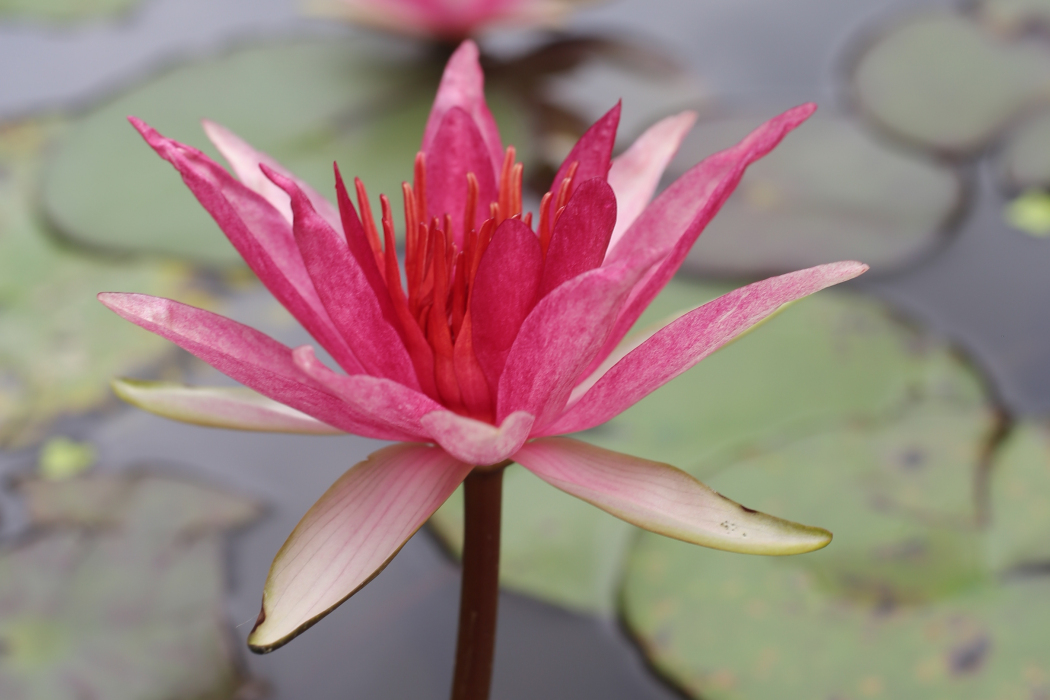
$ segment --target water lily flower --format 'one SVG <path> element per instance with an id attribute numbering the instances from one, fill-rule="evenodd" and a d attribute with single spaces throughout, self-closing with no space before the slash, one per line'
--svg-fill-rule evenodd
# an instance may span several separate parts
<path id="1" fill-rule="evenodd" d="M 237 179 L 200 151 L 167 138 L 135 118 L 131 121 L 156 152 L 171 163 L 267 288 L 299 321 L 338 367 L 329 367 L 309 345 L 293 349 L 244 324 L 176 301 L 138 294 L 102 293 L 99 300 L 125 318 L 172 341 L 247 387 L 205 388 L 125 380 L 114 383 L 123 399 L 155 413 L 195 424 L 247 430 L 316 434 L 349 433 L 394 442 L 347 471 L 305 515 L 275 559 L 265 587 L 262 612 L 248 643 L 256 652 L 277 648 L 326 614 L 374 577 L 470 473 L 513 460 L 552 485 L 640 527 L 703 546 L 750 553 L 790 555 L 826 546 L 831 533 L 751 511 L 671 466 L 608 451 L 562 435 L 597 427 L 793 301 L 862 273 L 867 267 L 854 261 L 823 265 L 748 285 L 679 315 L 657 329 L 629 335 L 639 316 L 672 277 L 700 233 L 733 191 L 749 164 L 766 154 L 815 110 L 813 104 L 797 107 L 765 123 L 739 143 L 700 162 L 654 199 L 660 177 L 696 117 L 688 111 L 656 123 L 619 157 L 612 159 L 620 108 L 615 106 L 586 132 L 568 155 L 535 213 L 523 211 L 522 168 L 512 147 L 505 148 L 485 100 L 477 47 L 467 40 L 449 60 L 414 165 L 412 182 L 403 184 L 404 265 L 396 252 L 394 204 L 382 195 L 377 209 L 360 180 L 349 192 L 336 168 L 336 205 L 219 125 L 205 123 L 207 134 L 232 167 Z"/>
<path id="2" fill-rule="evenodd" d="M 357 22 L 400 33 L 434 37 L 449 40 L 458 40 L 493 26 L 526 25 L 552 26 L 558 23 L 567 13 L 573 4 L 580 4 L 580 0 L 329 0 L 324 7 L 335 14 L 344 15 Z"/>

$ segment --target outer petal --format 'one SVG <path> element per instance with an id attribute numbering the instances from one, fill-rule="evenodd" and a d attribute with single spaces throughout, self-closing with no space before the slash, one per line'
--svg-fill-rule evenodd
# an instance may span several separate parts
<path id="1" fill-rule="evenodd" d="M 387 308 L 391 316 L 385 316 L 380 300 L 357 260 L 351 253 L 345 241 L 316 213 L 308 199 L 293 181 L 264 166 L 267 176 L 290 195 L 294 221 L 293 229 L 302 257 L 315 288 L 332 321 L 343 336 L 367 374 L 388 378 L 414 389 L 420 388 L 414 367 L 401 338 L 395 329 L 392 309 Z"/>
<path id="2" fill-rule="evenodd" d="M 345 473 L 304 516 L 276 556 L 264 589 L 262 609 L 248 640 L 249 647 L 258 654 L 271 651 L 290 641 L 352 595 L 380 572 L 407 541 L 467 476 L 472 467 L 457 461 L 439 448 L 410 444 L 383 448 Z"/>
<path id="3" fill-rule="evenodd" d="M 244 387 L 197 387 L 167 382 L 155 382 L 130 379 L 116 379 L 110 384 L 117 396 L 136 407 L 167 418 L 202 426 L 251 431 L 309 434 L 344 434 L 340 430 Z"/>
<path id="4" fill-rule="evenodd" d="M 554 228 L 544 266 L 540 294 L 540 298 L 563 283 L 587 271 L 600 266 L 604 258 L 617 217 L 617 199 L 612 189 L 602 178 L 594 178 L 579 184 Z"/>
<path id="5" fill-rule="evenodd" d="M 503 160 L 503 149 L 498 128 L 484 98 L 484 76 L 480 65 L 478 47 L 472 40 L 465 40 L 448 60 L 424 133 L 422 150 L 428 153 L 432 151 L 437 133 L 447 112 L 454 107 L 459 107 L 467 113 L 477 127 L 483 140 L 492 165 L 492 174 L 498 172 Z"/>
<path id="6" fill-rule="evenodd" d="M 292 212 L 289 197 L 284 191 L 264 176 L 259 166 L 264 165 L 290 179 L 305 193 L 318 213 L 336 230 L 340 230 L 341 226 L 339 214 L 329 201 L 305 182 L 297 178 L 266 153 L 258 151 L 231 131 L 216 123 L 208 120 L 202 120 L 202 124 L 208 138 L 224 157 L 243 184 L 264 198 L 291 224 Z"/>
<path id="7" fill-rule="evenodd" d="M 537 425 L 544 425 L 561 413 L 572 387 L 604 343 L 617 314 L 638 276 L 644 272 L 633 265 L 621 264 L 592 270 L 565 283 L 542 299 L 525 321 L 508 356 L 498 389 L 497 419 L 501 420 L 515 411 L 525 411 L 537 417 Z"/>
<path id="8" fill-rule="evenodd" d="M 574 163 L 578 163 L 575 179 L 576 185 L 592 178 L 607 179 L 621 113 L 621 104 L 617 103 L 613 108 L 591 126 L 578 141 L 563 162 L 558 171 L 552 184 L 552 190 L 555 194 Z"/>
<path id="9" fill-rule="evenodd" d="M 175 167 L 203 207 L 209 212 L 249 266 L 276 298 L 334 358 L 347 372 L 358 373 L 363 369 L 331 321 L 313 286 L 294 240 L 291 227 L 281 214 L 260 196 L 235 179 L 200 151 L 164 137 L 140 120 L 132 117 L 130 121 L 155 151 Z"/>
<path id="10" fill-rule="evenodd" d="M 508 219 L 497 228 L 478 268 L 470 301 L 474 351 L 491 388 L 497 387 L 509 353 L 521 326 L 536 302 L 544 264 L 543 255 L 538 239 L 531 229 L 519 220 Z"/>
<path id="11" fill-rule="evenodd" d="M 669 323 L 624 357 L 590 387 L 591 382 L 584 382 L 574 390 L 574 398 L 580 399 L 543 434 L 558 434 L 578 431 L 604 423 L 765 319 L 785 305 L 827 287 L 853 278 L 864 272 L 868 266 L 854 262 L 841 262 L 820 266 L 775 277 L 740 288 L 707 303 Z"/>
<path id="12" fill-rule="evenodd" d="M 469 464 L 484 466 L 498 464 L 513 455 L 527 440 L 535 418 L 526 412 L 516 412 L 506 417 L 499 427 L 445 410 L 438 410 L 424 416 L 421 421 L 431 438 L 454 457 Z"/>
<path id="13" fill-rule="evenodd" d="M 608 182 L 615 193 L 618 210 L 616 224 L 609 245 L 610 250 L 648 205 L 654 194 L 665 169 L 676 153 L 684 137 L 695 123 L 697 115 L 692 111 L 685 111 L 677 115 L 663 119 L 651 127 L 634 142 L 631 147 L 614 160 L 608 174 Z"/>
<path id="14" fill-rule="evenodd" d="M 743 553 L 773 555 L 798 554 L 819 549 L 831 542 L 832 534 L 824 529 L 802 525 L 754 511 L 724 497 L 675 467 L 606 450 L 570 438 L 545 438 L 528 443 L 513 458 L 545 481 L 626 521 L 656 533 L 711 548 Z"/>
<path id="15" fill-rule="evenodd" d="M 97 296 L 106 306 L 126 319 L 173 342 L 235 380 L 268 397 L 345 431 L 376 439 L 413 440 L 414 436 L 393 428 L 371 415 L 361 413 L 334 396 L 311 379 L 295 366 L 290 348 L 254 329 L 213 313 L 167 299 L 138 294 L 102 293 Z"/>

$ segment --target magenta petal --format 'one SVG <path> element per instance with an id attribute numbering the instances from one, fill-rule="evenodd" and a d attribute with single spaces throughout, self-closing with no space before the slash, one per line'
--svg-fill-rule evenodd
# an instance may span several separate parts
<path id="1" fill-rule="evenodd" d="M 314 382 L 295 366 L 290 348 L 254 329 L 213 313 L 171 300 L 139 294 L 103 293 L 97 296 L 103 304 L 124 318 L 175 343 L 221 372 L 263 395 L 347 432 L 378 439 L 411 440 L 413 436 L 381 424 L 370 416 L 357 412 Z"/>
<path id="2" fill-rule="evenodd" d="M 638 277 L 645 269 L 633 265 L 622 264 L 594 269 L 563 284 L 541 300 L 525 320 L 508 356 L 498 389 L 497 416 L 499 420 L 517 411 L 524 411 L 537 417 L 537 425 L 544 425 L 560 414 L 576 381 L 603 345 L 622 305 Z"/>
<path id="3" fill-rule="evenodd" d="M 617 517 L 655 533 L 712 548 L 742 553 L 772 555 L 789 555 L 817 550 L 831 542 L 831 533 L 821 528 L 802 525 L 764 514 L 743 506 L 717 493 L 688 474 L 672 466 L 602 449 L 570 438 L 545 438 L 528 443 L 514 456 L 515 460 L 548 483 Z"/>
<path id="4" fill-rule="evenodd" d="M 543 271 L 540 293 L 541 298 L 566 281 L 602 264 L 617 217 L 617 200 L 612 188 L 603 179 L 593 178 L 579 184 L 553 230 Z"/>
<path id="5" fill-rule="evenodd" d="M 574 392 L 574 397 L 583 394 L 565 414 L 541 433 L 548 435 L 576 432 L 604 423 L 765 319 L 785 305 L 832 285 L 854 278 L 866 270 L 868 266 L 855 262 L 841 262 L 820 266 L 775 277 L 732 291 L 681 316 L 658 331 L 625 356 L 588 388 L 591 382 L 583 382 Z"/>
<path id="6" fill-rule="evenodd" d="M 608 182 L 615 192 L 617 205 L 617 222 L 608 246 L 613 247 L 648 205 L 654 194 L 665 169 L 676 153 L 683 139 L 696 121 L 696 112 L 686 111 L 677 115 L 666 118 L 651 127 L 624 152 L 614 160 L 608 174 Z"/>
<path id="7" fill-rule="evenodd" d="M 816 109 L 815 105 L 807 104 L 795 108 L 769 121 L 754 131 L 736 146 L 711 156 L 692 168 L 660 195 L 641 215 L 608 254 L 606 264 L 631 260 L 654 251 L 665 255 L 661 263 L 650 268 L 646 276 L 642 277 L 616 322 L 616 326 L 598 357 L 603 358 L 608 355 L 676 272 L 697 238 L 735 189 L 750 164 L 768 154 L 791 131 L 807 119 Z"/>
<path id="8" fill-rule="evenodd" d="M 295 176 L 267 154 L 256 150 L 231 131 L 214 122 L 203 120 L 202 124 L 209 139 L 230 165 L 234 172 L 243 184 L 263 197 L 291 223 L 292 219 L 291 207 L 288 195 L 265 177 L 259 166 L 264 165 L 286 177 L 294 181 L 310 200 L 317 212 L 335 229 L 340 230 L 340 219 L 338 213 L 331 203 L 306 183 Z"/>
<path id="9" fill-rule="evenodd" d="M 273 561 L 263 593 L 262 610 L 247 642 L 255 652 L 268 652 L 282 646 L 338 606 L 378 574 L 469 473 L 472 466 L 459 462 L 439 448 L 414 444 L 385 447 L 349 470 L 312 506 L 289 537 Z"/>
<path id="10" fill-rule="evenodd" d="M 154 150 L 178 170 L 186 184 L 202 205 L 212 216 L 248 265 L 275 297 L 333 357 L 347 372 L 362 373 L 361 366 L 332 322 L 318 296 L 296 245 L 291 227 L 281 214 L 263 198 L 235 179 L 200 151 L 164 137 L 139 119 L 131 117 L 130 121 Z"/>
<path id="11" fill-rule="evenodd" d="M 422 151 L 429 153 L 436 149 L 434 144 L 437 134 L 447 112 L 454 107 L 464 110 L 475 124 L 484 142 L 491 164 L 492 172 L 499 172 L 503 158 L 503 149 L 498 128 L 484 98 L 484 76 L 479 61 L 479 49 L 472 40 L 466 40 L 458 47 L 447 63 L 424 133 Z"/>
<path id="12" fill-rule="evenodd" d="M 451 455 L 466 463 L 481 466 L 495 465 L 509 458 L 518 451 L 528 438 L 535 418 L 526 412 L 516 412 L 507 416 L 498 427 L 444 410 L 439 410 L 426 414 L 421 421 L 429 436 Z"/>
<path id="13" fill-rule="evenodd" d="M 419 385 L 411 359 L 394 325 L 392 306 L 388 310 L 389 316 L 384 316 L 383 309 L 372 286 L 343 239 L 316 213 L 305 194 L 290 180 L 261 165 L 268 176 L 291 196 L 294 225 L 293 229 L 303 260 L 330 318 L 345 339 L 364 370 L 363 374 L 385 377 L 417 390 Z"/>
<path id="14" fill-rule="evenodd" d="M 563 162 L 553 180 L 551 188 L 555 194 L 574 163 L 578 163 L 575 179 L 576 184 L 595 178 L 607 179 L 612 160 L 612 155 L 621 113 L 621 104 L 617 103 L 613 108 L 591 126 L 578 141 Z"/>
<path id="15" fill-rule="evenodd" d="M 497 228 L 478 268 L 470 301 L 471 309 L 473 348 L 490 387 L 497 387 L 508 355 L 521 326 L 536 302 L 544 261 L 539 241 L 532 230 L 520 221 L 508 219 Z"/>
<path id="16" fill-rule="evenodd" d="M 383 424 L 412 436 L 412 440 L 427 440 L 429 434 L 421 425 L 420 419 L 429 412 L 444 408 L 424 394 L 391 380 L 367 375 L 343 375 L 332 371 L 317 359 L 311 346 L 300 346 L 293 351 L 293 359 L 297 367 L 314 380 L 361 413 Z"/>
<path id="17" fill-rule="evenodd" d="M 498 196 L 495 172 L 491 165 L 482 136 L 472 118 L 461 107 L 452 107 L 445 115 L 434 137 L 431 147 L 426 151 L 426 200 L 428 217 L 437 217 L 441 222 L 446 214 L 450 215 L 453 223 L 454 240 L 462 249 L 464 234 L 464 219 L 468 190 L 467 173 L 473 173 L 478 179 L 479 193 L 475 215 L 475 222 L 485 221 L 489 214 L 489 203 L 497 200 Z"/>

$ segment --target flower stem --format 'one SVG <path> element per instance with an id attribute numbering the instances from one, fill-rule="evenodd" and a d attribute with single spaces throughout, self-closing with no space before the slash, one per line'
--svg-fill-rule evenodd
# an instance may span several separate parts
<path id="1" fill-rule="evenodd" d="M 492 468 L 476 469 L 465 479 L 465 512 L 460 611 L 455 667 L 451 698 L 455 700 L 487 700 L 489 696 L 494 656 L 498 597 L 502 480 L 505 463 Z"/>

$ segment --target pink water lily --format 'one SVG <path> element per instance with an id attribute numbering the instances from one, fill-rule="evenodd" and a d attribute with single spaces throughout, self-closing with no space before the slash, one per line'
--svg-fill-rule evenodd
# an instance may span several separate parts
<path id="1" fill-rule="evenodd" d="M 446 39 L 461 39 L 493 26 L 520 25 L 553 25 L 563 18 L 573 4 L 580 4 L 581 0 L 331 0 L 326 4 L 339 14 L 345 14 L 355 21 L 406 34 L 413 34 Z"/>
<path id="2" fill-rule="evenodd" d="M 758 513 L 726 499 L 675 467 L 608 451 L 559 435 L 585 430 L 610 419 L 794 300 L 862 273 L 867 267 L 854 261 L 824 265 L 751 284 L 679 315 L 657 330 L 628 335 L 641 313 L 676 272 L 690 247 L 739 182 L 746 169 L 814 111 L 812 104 L 797 107 L 759 127 L 738 144 L 697 164 L 651 202 L 662 173 L 695 119 L 688 111 L 655 124 L 618 158 L 612 156 L 620 109 L 617 105 L 587 131 L 568 155 L 535 214 L 522 211 L 522 166 L 502 140 L 484 99 L 477 49 L 469 40 L 456 51 L 446 68 L 401 207 L 406 236 L 402 270 L 395 248 L 393 203 L 380 196 L 378 225 L 364 184 L 355 180 L 352 198 L 336 170 L 336 206 L 218 124 L 204 125 L 239 179 L 197 150 L 164 137 L 139 120 L 131 119 L 148 143 L 175 168 L 269 290 L 303 325 L 339 368 L 328 367 L 309 345 L 292 349 L 246 325 L 175 301 L 137 294 L 102 293 L 99 299 L 121 316 L 180 345 L 248 388 L 202 388 L 125 380 L 114 384 L 121 397 L 147 410 L 179 420 L 224 428 L 301 433 L 348 433 L 403 443 L 380 450 L 342 476 L 303 518 L 275 559 L 265 589 L 262 612 L 248 643 L 257 651 L 273 650 L 309 626 L 370 581 L 470 473 L 513 460 L 556 487 L 643 528 L 708 547 L 759 554 L 789 554 L 815 550 L 830 542 L 830 533 Z"/>

